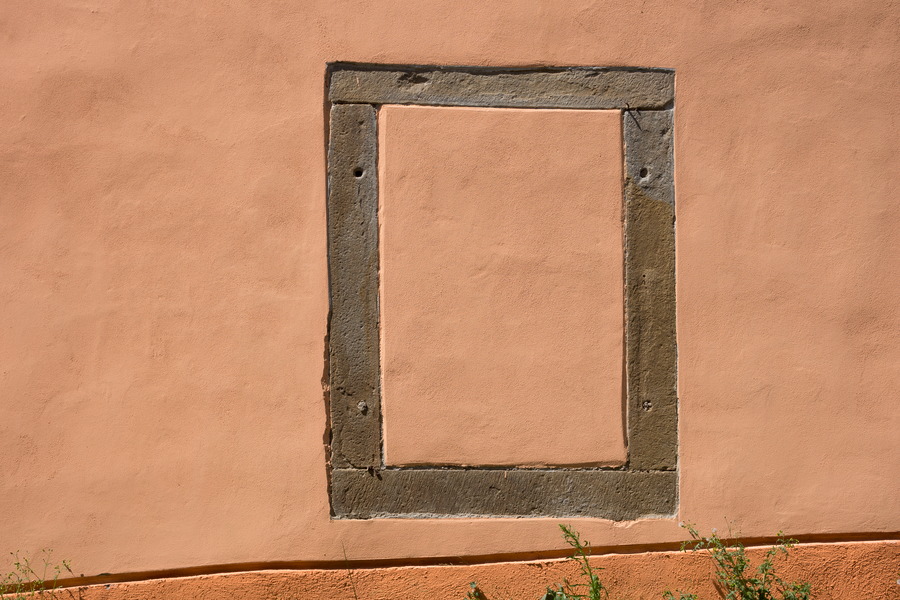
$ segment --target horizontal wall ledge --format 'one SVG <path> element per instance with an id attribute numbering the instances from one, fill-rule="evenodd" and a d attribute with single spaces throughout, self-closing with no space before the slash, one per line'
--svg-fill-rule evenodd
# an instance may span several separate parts
<path id="1" fill-rule="evenodd" d="M 469 583 L 475 580 L 488 600 L 507 598 L 537 598 L 549 586 L 566 578 L 573 582 L 581 581 L 577 566 L 573 561 L 555 559 L 524 562 L 499 562 L 471 565 L 400 566 L 371 568 L 357 568 L 345 563 L 330 569 L 275 569 L 138 580 L 121 583 L 110 581 L 96 585 L 73 586 L 57 592 L 57 597 L 84 600 L 185 600 L 204 597 L 262 600 L 276 597 L 288 600 L 312 597 L 333 600 L 362 600 L 397 597 L 412 600 L 430 600 L 434 598 L 462 598 L 469 589 Z M 880 541 L 797 545 L 777 561 L 778 574 L 790 581 L 811 581 L 813 597 L 848 600 L 862 598 L 894 598 L 899 587 L 896 582 L 896 565 L 900 555 L 900 541 Z M 612 597 L 659 598 L 666 589 L 696 592 L 703 598 L 718 598 L 713 582 L 712 563 L 708 553 L 667 551 L 630 554 L 611 554 L 591 557 L 591 563 Z M 748 548 L 748 554 L 754 566 L 762 560 L 767 547 Z"/>

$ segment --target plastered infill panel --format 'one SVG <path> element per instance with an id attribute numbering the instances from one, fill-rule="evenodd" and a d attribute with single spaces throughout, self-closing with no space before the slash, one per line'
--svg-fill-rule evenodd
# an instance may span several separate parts
<path id="1" fill-rule="evenodd" d="M 384 461 L 386 466 L 437 465 L 478 466 L 619 466 L 625 462 L 623 394 L 624 328 L 621 117 L 618 111 L 409 106 L 385 105 L 379 111 L 379 164 L 380 318 Z"/>
<path id="2" fill-rule="evenodd" d="M 601 517 L 616 520 L 673 515 L 677 506 L 677 422 L 674 272 L 674 193 L 672 144 L 674 73 L 663 69 L 572 68 L 516 70 L 340 64 L 329 69 L 328 225 L 331 314 L 329 325 L 330 498 L 333 518 L 481 516 Z M 517 451 L 492 466 L 479 454 L 471 466 L 460 450 L 450 447 L 447 464 L 417 464 L 389 458 L 391 401 L 385 394 L 392 387 L 390 336 L 392 307 L 380 308 L 381 286 L 386 285 L 383 302 L 390 302 L 391 290 L 390 257 L 380 260 L 379 110 L 384 112 L 386 136 L 390 136 L 390 112 L 412 110 L 385 106 L 390 104 L 479 108 L 500 118 L 504 109 L 586 111 L 615 111 L 622 128 L 598 128 L 599 138 L 612 129 L 623 150 L 620 196 L 624 234 L 621 238 L 624 340 L 624 417 L 625 457 L 617 462 L 601 458 L 614 444 L 591 449 L 587 464 L 541 464 L 559 460 L 551 454 L 528 458 Z M 408 449 L 430 462 L 445 448 Z M 545 440 L 551 446 L 565 433 L 548 426 Z M 385 377 L 382 370 L 382 334 L 385 338 Z M 385 252 L 392 253 L 389 224 Z M 582 430 L 598 425 L 583 418 Z M 596 148 L 609 148 L 610 140 L 604 138 Z M 384 178 L 390 188 L 390 172 Z"/>

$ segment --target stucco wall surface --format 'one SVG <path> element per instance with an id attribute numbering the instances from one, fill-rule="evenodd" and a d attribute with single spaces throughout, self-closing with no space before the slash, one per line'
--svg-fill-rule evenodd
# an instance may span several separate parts
<path id="1" fill-rule="evenodd" d="M 613 2 L 460 1 L 146 2 L 94 0 L 4 1 L 0 10 L 0 551 L 50 547 L 86 575 L 269 561 L 333 561 L 538 552 L 562 547 L 553 519 L 467 519 L 331 521 L 326 486 L 323 379 L 328 296 L 325 207 L 325 72 L 328 61 L 479 65 L 620 65 L 676 68 L 675 136 L 680 433 L 680 506 L 678 518 L 616 523 L 586 519 L 574 525 L 595 543 L 608 547 L 681 540 L 677 519 L 722 528 L 727 517 L 743 535 L 884 534 L 900 531 L 900 411 L 900 205 L 898 198 L 900 7 L 882 2 L 671 1 Z"/>
<path id="2" fill-rule="evenodd" d="M 547 465 L 622 464 L 626 458 L 622 408 L 623 322 L 622 130 L 620 111 L 548 110 L 387 106 L 380 108 L 380 273 L 385 462 L 389 464 Z"/>

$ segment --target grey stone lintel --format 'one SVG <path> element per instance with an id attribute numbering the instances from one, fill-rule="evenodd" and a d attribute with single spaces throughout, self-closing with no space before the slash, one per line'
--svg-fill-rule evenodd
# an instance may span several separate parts
<path id="1" fill-rule="evenodd" d="M 337 68 L 331 74 L 328 99 L 333 103 L 406 104 L 444 106 L 466 106 L 532 108 L 607 109 L 639 108 L 660 109 L 669 106 L 674 98 L 674 72 L 670 70 L 577 67 L 544 70 L 516 69 L 503 70 L 479 68 L 472 69 L 427 67 L 405 68 L 348 67 Z"/>

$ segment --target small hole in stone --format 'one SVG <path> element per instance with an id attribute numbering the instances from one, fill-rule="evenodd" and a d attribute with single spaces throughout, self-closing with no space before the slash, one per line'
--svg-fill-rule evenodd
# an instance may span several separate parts
<path id="1" fill-rule="evenodd" d="M 641 168 L 639 172 L 640 177 L 642 178 L 646 178 L 648 175 L 648 169 L 646 168 Z"/>
<path id="2" fill-rule="evenodd" d="M 363 176 L 364 172 L 364 170 L 360 168 L 357 168 L 354 172 L 354 176 L 357 178 L 359 178 Z"/>

